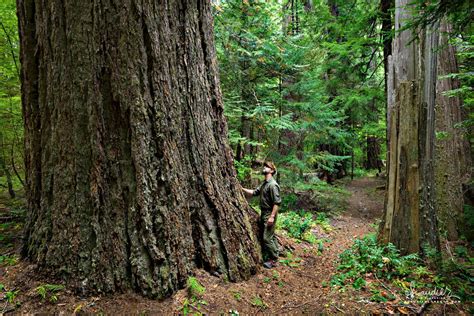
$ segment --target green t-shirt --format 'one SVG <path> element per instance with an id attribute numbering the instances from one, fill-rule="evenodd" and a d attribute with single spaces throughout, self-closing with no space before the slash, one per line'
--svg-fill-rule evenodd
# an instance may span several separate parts
<path id="1" fill-rule="evenodd" d="M 281 204 L 280 192 L 280 188 L 278 184 L 274 178 L 269 179 L 264 181 L 259 187 L 257 187 L 254 191 L 253 195 L 256 196 L 260 195 L 260 206 L 261 210 L 270 210 L 274 207 L 272 206 Z"/>

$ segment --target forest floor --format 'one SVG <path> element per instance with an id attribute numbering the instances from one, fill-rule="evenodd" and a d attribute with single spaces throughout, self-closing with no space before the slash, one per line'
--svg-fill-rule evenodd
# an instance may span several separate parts
<path id="1" fill-rule="evenodd" d="M 331 229 L 325 230 L 315 227 L 312 232 L 319 239 L 325 239 L 323 248 L 318 244 L 297 241 L 283 236 L 279 236 L 280 243 L 285 250 L 277 267 L 270 270 L 262 269 L 247 281 L 236 283 L 231 283 L 200 270 L 196 272 L 196 277 L 206 290 L 194 298 L 190 297 L 186 289 L 180 290 L 171 297 L 161 301 L 144 298 L 136 294 L 123 294 L 111 296 L 78 297 L 74 295 L 67 288 L 57 292 L 57 300 L 53 303 L 39 297 L 37 288 L 44 284 L 44 280 L 35 279 L 30 266 L 22 262 L 14 262 L 10 265 L 0 265 L 0 286 L 4 287 L 0 296 L 0 313 L 40 313 L 71 314 L 75 313 L 98 314 L 148 314 L 152 315 L 197 313 L 210 314 L 242 315 L 307 314 L 323 313 L 327 314 L 394 313 L 402 314 L 416 312 L 399 306 L 400 298 L 384 303 L 376 303 L 370 300 L 371 293 L 368 289 L 356 291 L 350 287 L 336 288 L 329 285 L 332 276 L 337 272 L 338 256 L 346 249 L 350 248 L 355 239 L 375 231 L 383 212 L 384 180 L 376 177 L 365 177 L 346 182 L 345 187 L 351 193 L 347 198 L 347 211 L 330 219 Z M 442 314 L 446 306 L 433 304 L 425 310 L 434 314 Z M 12 293 L 18 291 L 12 301 L 8 303 L 7 292 Z M 13 245 L 19 244 L 19 239 L 9 237 Z M 10 233 L 19 234 L 18 228 L 10 227 Z M 386 286 L 377 279 L 381 286 Z"/>

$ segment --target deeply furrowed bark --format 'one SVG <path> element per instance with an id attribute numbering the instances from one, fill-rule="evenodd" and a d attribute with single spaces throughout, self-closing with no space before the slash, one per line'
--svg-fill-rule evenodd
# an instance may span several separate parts
<path id="1" fill-rule="evenodd" d="M 231 281 L 246 278 L 255 272 L 260 255 L 248 207 L 235 176 L 231 152 L 227 144 L 227 132 L 217 74 L 209 3 L 205 1 L 142 1 L 130 0 L 72 1 L 18 0 L 21 48 L 23 109 L 25 124 L 25 151 L 29 216 L 25 231 L 23 254 L 44 269 L 64 278 L 78 289 L 110 292 L 134 289 L 148 296 L 163 297 L 183 286 L 189 274 L 197 267 L 227 275 Z"/>

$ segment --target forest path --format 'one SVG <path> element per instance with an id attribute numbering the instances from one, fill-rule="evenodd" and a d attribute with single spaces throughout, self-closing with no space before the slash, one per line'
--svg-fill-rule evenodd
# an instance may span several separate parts
<path id="1" fill-rule="evenodd" d="M 137 294 L 123 294 L 119 295 L 81 298 L 67 290 L 60 293 L 58 301 L 54 304 L 39 299 L 34 289 L 41 283 L 33 279 L 26 281 L 24 277 L 29 272 L 23 271 L 21 265 L 9 268 L 11 278 L 5 282 L 8 287 L 19 286 L 20 292 L 19 299 L 23 304 L 13 312 L 32 313 L 72 313 L 79 310 L 88 313 L 104 313 L 108 315 L 122 314 L 133 315 L 156 315 L 185 314 L 185 310 L 191 314 L 199 313 L 217 315 L 236 315 L 236 310 L 241 315 L 256 315 L 334 313 L 351 313 L 383 311 L 383 305 L 369 302 L 370 293 L 356 292 L 349 288 L 345 292 L 338 291 L 329 285 L 332 275 L 337 272 L 338 257 L 344 250 L 350 248 L 355 238 L 359 238 L 375 230 L 375 223 L 383 214 L 384 180 L 379 178 L 365 177 L 350 181 L 344 180 L 346 189 L 351 193 L 347 198 L 347 210 L 331 220 L 331 230 L 327 231 L 318 226 L 311 231 L 317 238 L 324 241 L 322 252 L 318 243 L 312 244 L 305 242 L 299 243 L 292 239 L 280 236 L 280 240 L 285 249 L 277 267 L 270 270 L 262 269 L 248 281 L 237 283 L 231 283 L 221 278 L 215 277 L 202 270 L 197 271 L 196 277 L 206 288 L 205 292 L 199 299 L 189 300 L 186 288 L 181 290 L 171 297 L 161 301 L 144 298 Z M 14 275 L 21 276 L 20 281 L 15 279 Z"/>
<path id="2" fill-rule="evenodd" d="M 325 239 L 323 252 L 318 252 L 318 244 L 296 243 L 291 239 L 283 237 L 278 238 L 286 249 L 291 249 L 291 256 L 281 256 L 279 266 L 271 270 L 263 269 L 248 281 L 237 283 L 230 283 L 218 278 L 210 276 L 205 271 L 198 271 L 197 278 L 207 288 L 201 299 L 207 304 L 201 304 L 197 301 L 188 306 L 189 313 L 201 312 L 205 314 L 222 314 L 231 315 L 231 311 L 236 311 L 242 315 L 259 315 L 323 313 L 355 313 L 381 310 L 378 304 L 370 303 L 362 297 L 355 298 L 352 294 L 359 295 L 350 289 L 345 292 L 338 292 L 328 285 L 338 266 L 338 256 L 346 249 L 350 248 L 354 240 L 376 230 L 374 224 L 383 215 L 384 179 L 372 177 L 366 177 L 347 182 L 345 188 L 351 193 L 347 200 L 347 209 L 342 214 L 331 220 L 332 231 L 326 232 L 318 227 L 313 232 L 318 239 Z M 172 297 L 160 303 L 135 296 L 126 295 L 119 299 L 101 301 L 97 307 L 105 311 L 114 313 L 126 309 L 153 314 L 183 314 L 182 310 L 187 296 L 187 290 L 181 290 Z"/>

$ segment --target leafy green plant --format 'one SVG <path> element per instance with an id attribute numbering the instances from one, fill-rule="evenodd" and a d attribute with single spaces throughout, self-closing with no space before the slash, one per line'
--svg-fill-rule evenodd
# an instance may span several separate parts
<path id="1" fill-rule="evenodd" d="M 283 211 L 287 211 L 295 208 L 298 198 L 296 194 L 292 193 L 289 193 L 282 196 L 281 210 Z"/>
<path id="2" fill-rule="evenodd" d="M 468 251 L 460 245 L 456 256 L 451 257 L 447 260 L 442 260 L 440 255 L 436 250 L 429 247 L 423 247 L 424 261 L 419 258 L 417 254 L 402 256 L 393 244 L 381 245 L 377 243 L 375 234 L 369 234 L 363 238 L 355 240 L 351 248 L 343 252 L 339 258 L 338 272 L 331 277 L 330 285 L 344 288 L 349 285 L 356 289 L 360 289 L 366 286 L 366 278 L 373 275 L 381 287 L 383 282 L 390 284 L 403 295 L 408 292 L 414 291 L 416 295 L 413 299 L 422 305 L 429 298 L 422 295 L 435 287 L 447 291 L 462 301 L 472 301 L 473 297 L 472 275 L 470 271 L 474 259 L 469 257 Z M 393 293 L 389 293 L 383 289 L 371 286 L 372 300 L 378 302 L 385 302 L 394 298 Z M 429 267 L 437 264 L 435 273 Z"/>
<path id="3" fill-rule="evenodd" d="M 190 309 L 190 302 L 188 298 L 185 298 L 182 305 L 181 310 L 181 311 L 183 314 L 185 316 L 189 315 Z"/>
<path id="4" fill-rule="evenodd" d="M 278 271 L 274 270 L 273 269 L 272 276 L 272 277 L 274 280 L 278 280 L 280 277 L 280 275 Z"/>
<path id="5" fill-rule="evenodd" d="M 7 291 L 5 294 L 6 301 L 11 304 L 14 304 L 17 296 L 19 294 L 20 290 L 13 290 L 11 291 Z"/>
<path id="6" fill-rule="evenodd" d="M 384 303 L 389 301 L 389 298 L 383 295 L 384 292 L 378 289 L 371 289 L 370 291 L 372 294 L 370 298 L 372 302 Z M 390 297 L 390 300 L 394 299 Z"/>
<path id="7" fill-rule="evenodd" d="M 279 220 L 277 222 L 277 226 L 279 229 L 283 229 L 287 232 L 289 236 L 298 240 L 302 240 L 306 241 L 311 244 L 315 244 L 318 243 L 319 245 L 318 249 L 322 252 L 322 240 L 316 238 L 316 237 L 310 229 L 316 225 L 322 226 L 323 230 L 327 232 L 333 230 L 330 224 L 326 214 L 322 212 L 318 213 L 317 214 L 316 220 L 314 220 L 314 216 L 312 213 L 302 210 L 298 212 L 293 211 L 289 212 L 280 214 Z"/>
<path id="8" fill-rule="evenodd" d="M 206 288 L 194 277 L 189 277 L 187 281 L 187 288 L 189 297 L 193 298 L 197 298 L 202 296 L 205 292 Z"/>
<path id="9" fill-rule="evenodd" d="M 244 181 L 250 179 L 252 170 L 251 165 L 252 160 L 250 156 L 247 156 L 243 158 L 245 159 L 239 160 L 234 160 L 234 164 L 237 172 L 237 176 L 240 181 Z"/>
<path id="10" fill-rule="evenodd" d="M 312 214 L 302 211 L 298 212 L 290 211 L 292 212 L 284 213 L 280 214 L 280 218 L 277 222 L 281 228 L 287 231 L 290 237 L 295 238 L 302 240 L 305 234 L 315 223 L 312 218 Z"/>
<path id="11" fill-rule="evenodd" d="M 187 280 L 187 287 L 188 297 L 183 302 L 181 309 L 180 309 L 183 315 L 188 315 L 190 311 L 190 308 L 193 308 L 195 310 L 200 311 L 203 305 L 207 305 L 208 303 L 202 299 L 202 295 L 205 293 L 206 289 L 196 278 L 191 276 Z"/>
<path id="12" fill-rule="evenodd" d="M 8 265 L 10 266 L 14 265 L 18 263 L 18 258 L 14 255 L 0 255 L 0 265 Z"/>
<path id="13" fill-rule="evenodd" d="M 242 299 L 242 295 L 239 291 L 235 291 L 234 293 L 233 291 L 233 297 L 238 301 L 240 301 Z"/>
<path id="14" fill-rule="evenodd" d="M 256 296 L 252 299 L 251 304 L 254 306 L 262 309 L 266 309 L 268 307 L 266 303 L 258 296 Z"/>
<path id="15" fill-rule="evenodd" d="M 293 255 L 291 252 L 287 252 L 286 257 L 285 259 L 282 259 L 278 261 L 284 265 L 291 267 L 298 267 L 302 260 L 301 258 L 297 257 L 293 257 Z"/>
<path id="16" fill-rule="evenodd" d="M 39 296 L 44 300 L 48 298 L 49 301 L 53 303 L 57 301 L 58 299 L 58 293 L 64 289 L 65 288 L 63 285 L 49 284 L 45 284 L 37 287 L 35 290 L 38 296 Z"/>
<path id="17" fill-rule="evenodd" d="M 328 218 L 326 213 L 322 212 L 318 213 L 315 223 L 321 226 L 325 232 L 328 232 L 332 230 L 332 226 L 331 226 Z"/>
<path id="18" fill-rule="evenodd" d="M 344 286 L 350 283 L 354 288 L 359 289 L 365 285 L 364 277 L 366 273 L 374 273 L 378 277 L 390 280 L 395 277 L 416 278 L 413 272 L 415 267 L 420 265 L 419 257 L 415 254 L 404 256 L 400 256 L 399 252 L 393 244 L 383 245 L 377 244 L 376 238 L 375 234 L 370 234 L 361 239 L 356 239 L 351 249 L 344 251 L 340 256 L 340 263 L 337 269 L 341 272 L 332 277 L 331 282 L 331 286 Z M 419 270 L 421 274 L 423 270 Z"/>
<path id="19" fill-rule="evenodd" d="M 353 282 L 359 277 L 363 277 L 365 273 L 374 273 L 379 277 L 390 279 L 401 276 L 408 277 L 412 272 L 414 267 L 420 264 L 419 257 L 415 254 L 405 256 L 401 256 L 398 250 L 393 244 L 383 245 L 377 244 L 377 240 L 375 234 L 370 234 L 361 239 L 356 239 L 351 249 L 346 250 L 339 256 L 340 263 L 337 269 L 344 272 L 334 277 L 331 281 L 331 285 L 346 285 L 346 280 Z"/>

